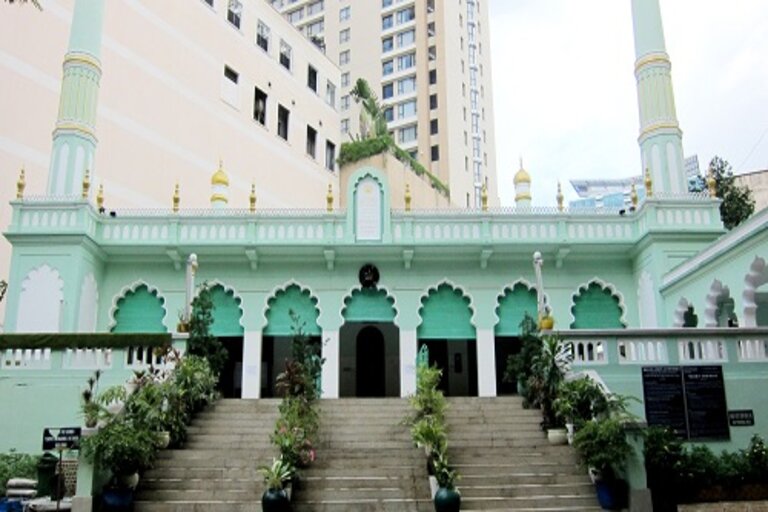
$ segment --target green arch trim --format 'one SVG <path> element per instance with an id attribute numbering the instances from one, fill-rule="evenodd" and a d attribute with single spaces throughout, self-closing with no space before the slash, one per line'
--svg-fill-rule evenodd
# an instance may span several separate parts
<path id="1" fill-rule="evenodd" d="M 392 241 L 391 226 L 391 197 L 389 183 L 386 174 L 381 170 L 372 166 L 367 166 L 359 169 L 350 175 L 347 181 L 347 203 L 348 203 L 346 224 L 347 224 L 348 233 L 355 233 L 355 222 L 357 193 L 356 193 L 359 182 L 369 176 L 376 180 L 380 185 L 380 189 L 382 204 L 382 236 L 380 241 L 370 242 L 358 242 L 361 243 L 383 243 Z"/>
<path id="2" fill-rule="evenodd" d="M 537 318 L 538 310 L 537 291 L 532 288 L 528 288 L 524 283 L 517 283 L 511 288 L 509 287 L 505 288 L 503 296 L 499 300 L 498 305 L 495 311 L 498 318 L 498 322 L 495 326 L 495 335 L 513 337 L 521 335 L 521 329 L 520 325 L 526 313 L 533 318 Z"/>
<path id="3" fill-rule="evenodd" d="M 241 322 L 242 315 L 241 300 L 239 297 L 235 297 L 233 289 L 227 290 L 223 285 L 214 285 L 211 289 L 211 297 L 214 307 L 212 312 L 213 318 L 213 323 L 210 329 L 212 335 L 218 337 L 231 337 L 242 336 L 244 332 Z"/>
<path id="4" fill-rule="evenodd" d="M 266 336 L 291 336 L 295 334 L 294 325 L 290 315 L 291 311 L 299 318 L 303 333 L 310 336 L 320 336 L 322 332 L 317 322 L 319 315 L 318 302 L 317 298 L 313 297 L 307 289 L 301 289 L 297 284 L 293 284 L 278 292 L 268 300 L 266 314 L 267 324 L 262 334 Z"/>
<path id="5" fill-rule="evenodd" d="M 422 305 L 419 312 L 422 321 L 417 330 L 417 337 L 422 340 L 433 339 L 464 340 L 476 338 L 476 331 L 472 323 L 472 311 L 470 307 L 470 299 L 459 289 L 444 283 L 430 290 L 427 296 L 422 298 Z"/>
<path id="6" fill-rule="evenodd" d="M 621 329 L 626 327 L 622 321 L 622 311 L 618 297 L 607 288 L 602 287 L 599 283 L 592 282 L 585 288 L 581 288 L 578 295 L 574 299 L 572 310 L 574 320 L 570 327 L 574 329 Z"/>
<path id="7" fill-rule="evenodd" d="M 110 331 L 114 333 L 167 333 L 163 320 L 165 316 L 164 299 L 159 298 L 156 290 L 150 291 L 147 285 L 142 284 L 135 289 L 128 292 L 117 301 L 114 317 L 115 324 Z"/>
<path id="8" fill-rule="evenodd" d="M 380 322 L 384 323 L 393 322 L 397 313 L 394 307 L 394 299 L 388 295 L 387 291 L 383 289 L 369 288 L 355 289 L 344 301 L 344 307 L 342 311 L 342 316 L 346 322 Z"/>

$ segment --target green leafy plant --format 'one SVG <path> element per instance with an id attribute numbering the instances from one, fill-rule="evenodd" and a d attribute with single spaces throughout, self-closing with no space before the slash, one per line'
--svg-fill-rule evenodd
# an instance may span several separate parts
<path id="1" fill-rule="evenodd" d="M 610 480 L 614 479 L 619 475 L 623 474 L 627 459 L 633 454 L 632 449 L 625 435 L 623 422 L 616 418 L 605 418 L 600 420 L 591 420 L 585 423 L 579 431 L 574 435 L 574 446 L 580 457 L 582 463 L 585 467 L 595 469 L 603 479 Z"/>
<path id="2" fill-rule="evenodd" d="M 439 487 L 447 489 L 454 489 L 456 482 L 460 477 L 457 471 L 450 466 L 445 451 L 435 454 L 433 461 L 435 472 L 435 477 Z"/>
<path id="3" fill-rule="evenodd" d="M 295 467 L 286 461 L 282 458 L 273 458 L 272 466 L 263 466 L 259 468 L 259 470 L 263 476 L 267 489 L 272 490 L 280 490 L 284 488 L 287 483 L 295 475 Z"/>
<path id="4" fill-rule="evenodd" d="M 422 447 L 430 454 L 444 452 L 447 442 L 446 428 L 444 422 L 440 417 L 433 415 L 427 415 L 417 420 L 411 427 L 411 435 L 413 440 L 417 446 Z"/>
<path id="5" fill-rule="evenodd" d="M 521 348 L 520 352 L 516 354 L 512 354 L 507 358 L 505 371 L 503 377 L 506 382 L 512 383 L 517 382 L 524 388 L 532 374 L 533 370 L 533 364 L 534 358 L 541 352 L 542 340 L 538 335 L 539 333 L 537 324 L 533 317 L 526 313 L 520 324 L 521 330 Z M 528 402 L 533 402 L 534 398 L 528 394 L 528 390 L 523 389 L 524 396 Z"/>
<path id="6" fill-rule="evenodd" d="M 204 282 L 192 303 L 192 311 L 189 326 L 188 353 L 202 357 L 208 361 L 212 372 L 218 378 L 227 360 L 227 352 L 221 342 L 210 333 L 210 329 L 213 323 L 213 311 L 214 307 L 211 290 L 207 283 Z"/>
<path id="7" fill-rule="evenodd" d="M 528 382 L 535 404 L 542 408 L 543 424 L 545 428 L 563 427 L 565 419 L 558 415 L 554 407 L 554 402 L 558 395 L 559 388 L 564 381 L 565 374 L 569 370 L 573 357 L 571 347 L 558 334 L 544 337 L 540 352 L 533 357 L 532 372 Z"/>
<path id="8" fill-rule="evenodd" d="M 126 476 L 151 467 L 155 454 L 156 433 L 149 430 L 139 423 L 135 423 L 129 418 L 121 416 L 112 420 L 112 421 L 92 435 L 84 438 L 81 442 L 81 449 L 86 458 L 100 467 L 109 470 L 115 477 Z"/>
<path id="9" fill-rule="evenodd" d="M 417 384 L 416 393 L 409 400 L 414 413 L 409 419 L 406 419 L 406 424 L 413 425 L 421 419 L 429 416 L 433 416 L 441 421 L 444 419 L 444 415 L 447 404 L 444 395 L 438 388 L 442 375 L 442 370 L 436 366 L 420 365 L 417 370 Z"/>
<path id="10" fill-rule="evenodd" d="M 6 490 L 6 485 L 9 479 L 18 477 L 23 478 L 35 479 L 37 464 L 39 460 L 38 456 L 16 453 L 13 449 L 8 453 L 0 454 L 0 496 L 5 496 Z"/>

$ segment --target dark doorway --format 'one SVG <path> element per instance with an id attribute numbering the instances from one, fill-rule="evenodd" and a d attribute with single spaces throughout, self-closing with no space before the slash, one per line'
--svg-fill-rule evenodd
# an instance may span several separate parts
<path id="1" fill-rule="evenodd" d="M 264 336 L 262 340 L 261 375 L 261 387 L 260 398 L 272 398 L 280 396 L 277 392 L 276 387 L 276 380 L 279 375 L 285 371 L 286 365 L 293 357 L 293 337 L 289 336 Z M 314 346 L 319 353 L 321 349 L 321 338 L 317 336 L 307 338 L 308 343 Z"/>
<path id="2" fill-rule="evenodd" d="M 505 382 L 504 377 L 509 357 L 520 353 L 521 347 L 520 338 L 516 337 L 496 337 L 495 342 L 495 357 L 496 375 L 497 395 L 511 395 L 517 393 L 517 387 L 516 378 L 512 378 L 510 382 Z"/>
<path id="3" fill-rule="evenodd" d="M 384 337 L 379 329 L 369 325 L 359 332 L 356 339 L 356 388 L 358 397 L 384 397 L 386 393 L 386 382 L 385 378 L 386 368 Z"/>
<path id="4" fill-rule="evenodd" d="M 224 398 L 242 398 L 242 375 L 243 353 L 243 337 L 223 337 L 217 339 L 222 343 L 228 354 L 227 360 L 223 368 L 219 377 L 219 388 Z"/>
<path id="5" fill-rule="evenodd" d="M 429 352 L 429 366 L 436 365 L 443 370 L 439 387 L 446 396 L 478 396 L 477 359 L 475 340 L 419 340 L 419 348 L 426 344 Z"/>

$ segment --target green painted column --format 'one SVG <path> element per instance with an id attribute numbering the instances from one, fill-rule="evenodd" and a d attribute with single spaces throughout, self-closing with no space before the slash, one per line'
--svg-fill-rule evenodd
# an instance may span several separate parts
<path id="1" fill-rule="evenodd" d="M 105 0 L 76 0 L 73 14 L 69 45 L 63 64 L 63 75 L 58 116 L 53 136 L 53 142 L 47 191 L 48 196 L 63 197 L 80 196 L 85 170 L 89 170 L 93 180 L 94 161 L 97 142 L 95 129 L 101 68 L 100 56 Z"/>
<path id="2" fill-rule="evenodd" d="M 662 195 L 666 193 L 679 194 L 687 192 L 687 182 L 683 160 L 682 133 L 677 119 L 671 75 L 671 62 L 666 50 L 659 0 L 632 0 L 632 9 L 636 58 L 635 71 L 637 82 L 640 119 L 640 134 L 638 140 L 640 146 L 643 168 L 651 171 L 654 192 Z"/>

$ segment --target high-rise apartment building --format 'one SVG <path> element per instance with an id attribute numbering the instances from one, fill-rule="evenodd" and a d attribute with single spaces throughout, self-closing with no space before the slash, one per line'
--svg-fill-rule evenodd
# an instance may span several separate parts
<path id="1" fill-rule="evenodd" d="M 398 144 L 450 186 L 452 203 L 457 206 L 480 207 L 483 185 L 487 186 L 490 205 L 498 204 L 490 49 L 488 2 L 484 0 L 462 0 L 446 1 L 422 0 L 267 0 L 307 37 L 323 50 L 341 69 L 340 98 L 341 132 L 355 137 L 360 131 L 359 112 L 350 93 L 358 78 L 365 78 L 376 93 L 385 109 L 390 131 Z"/>

